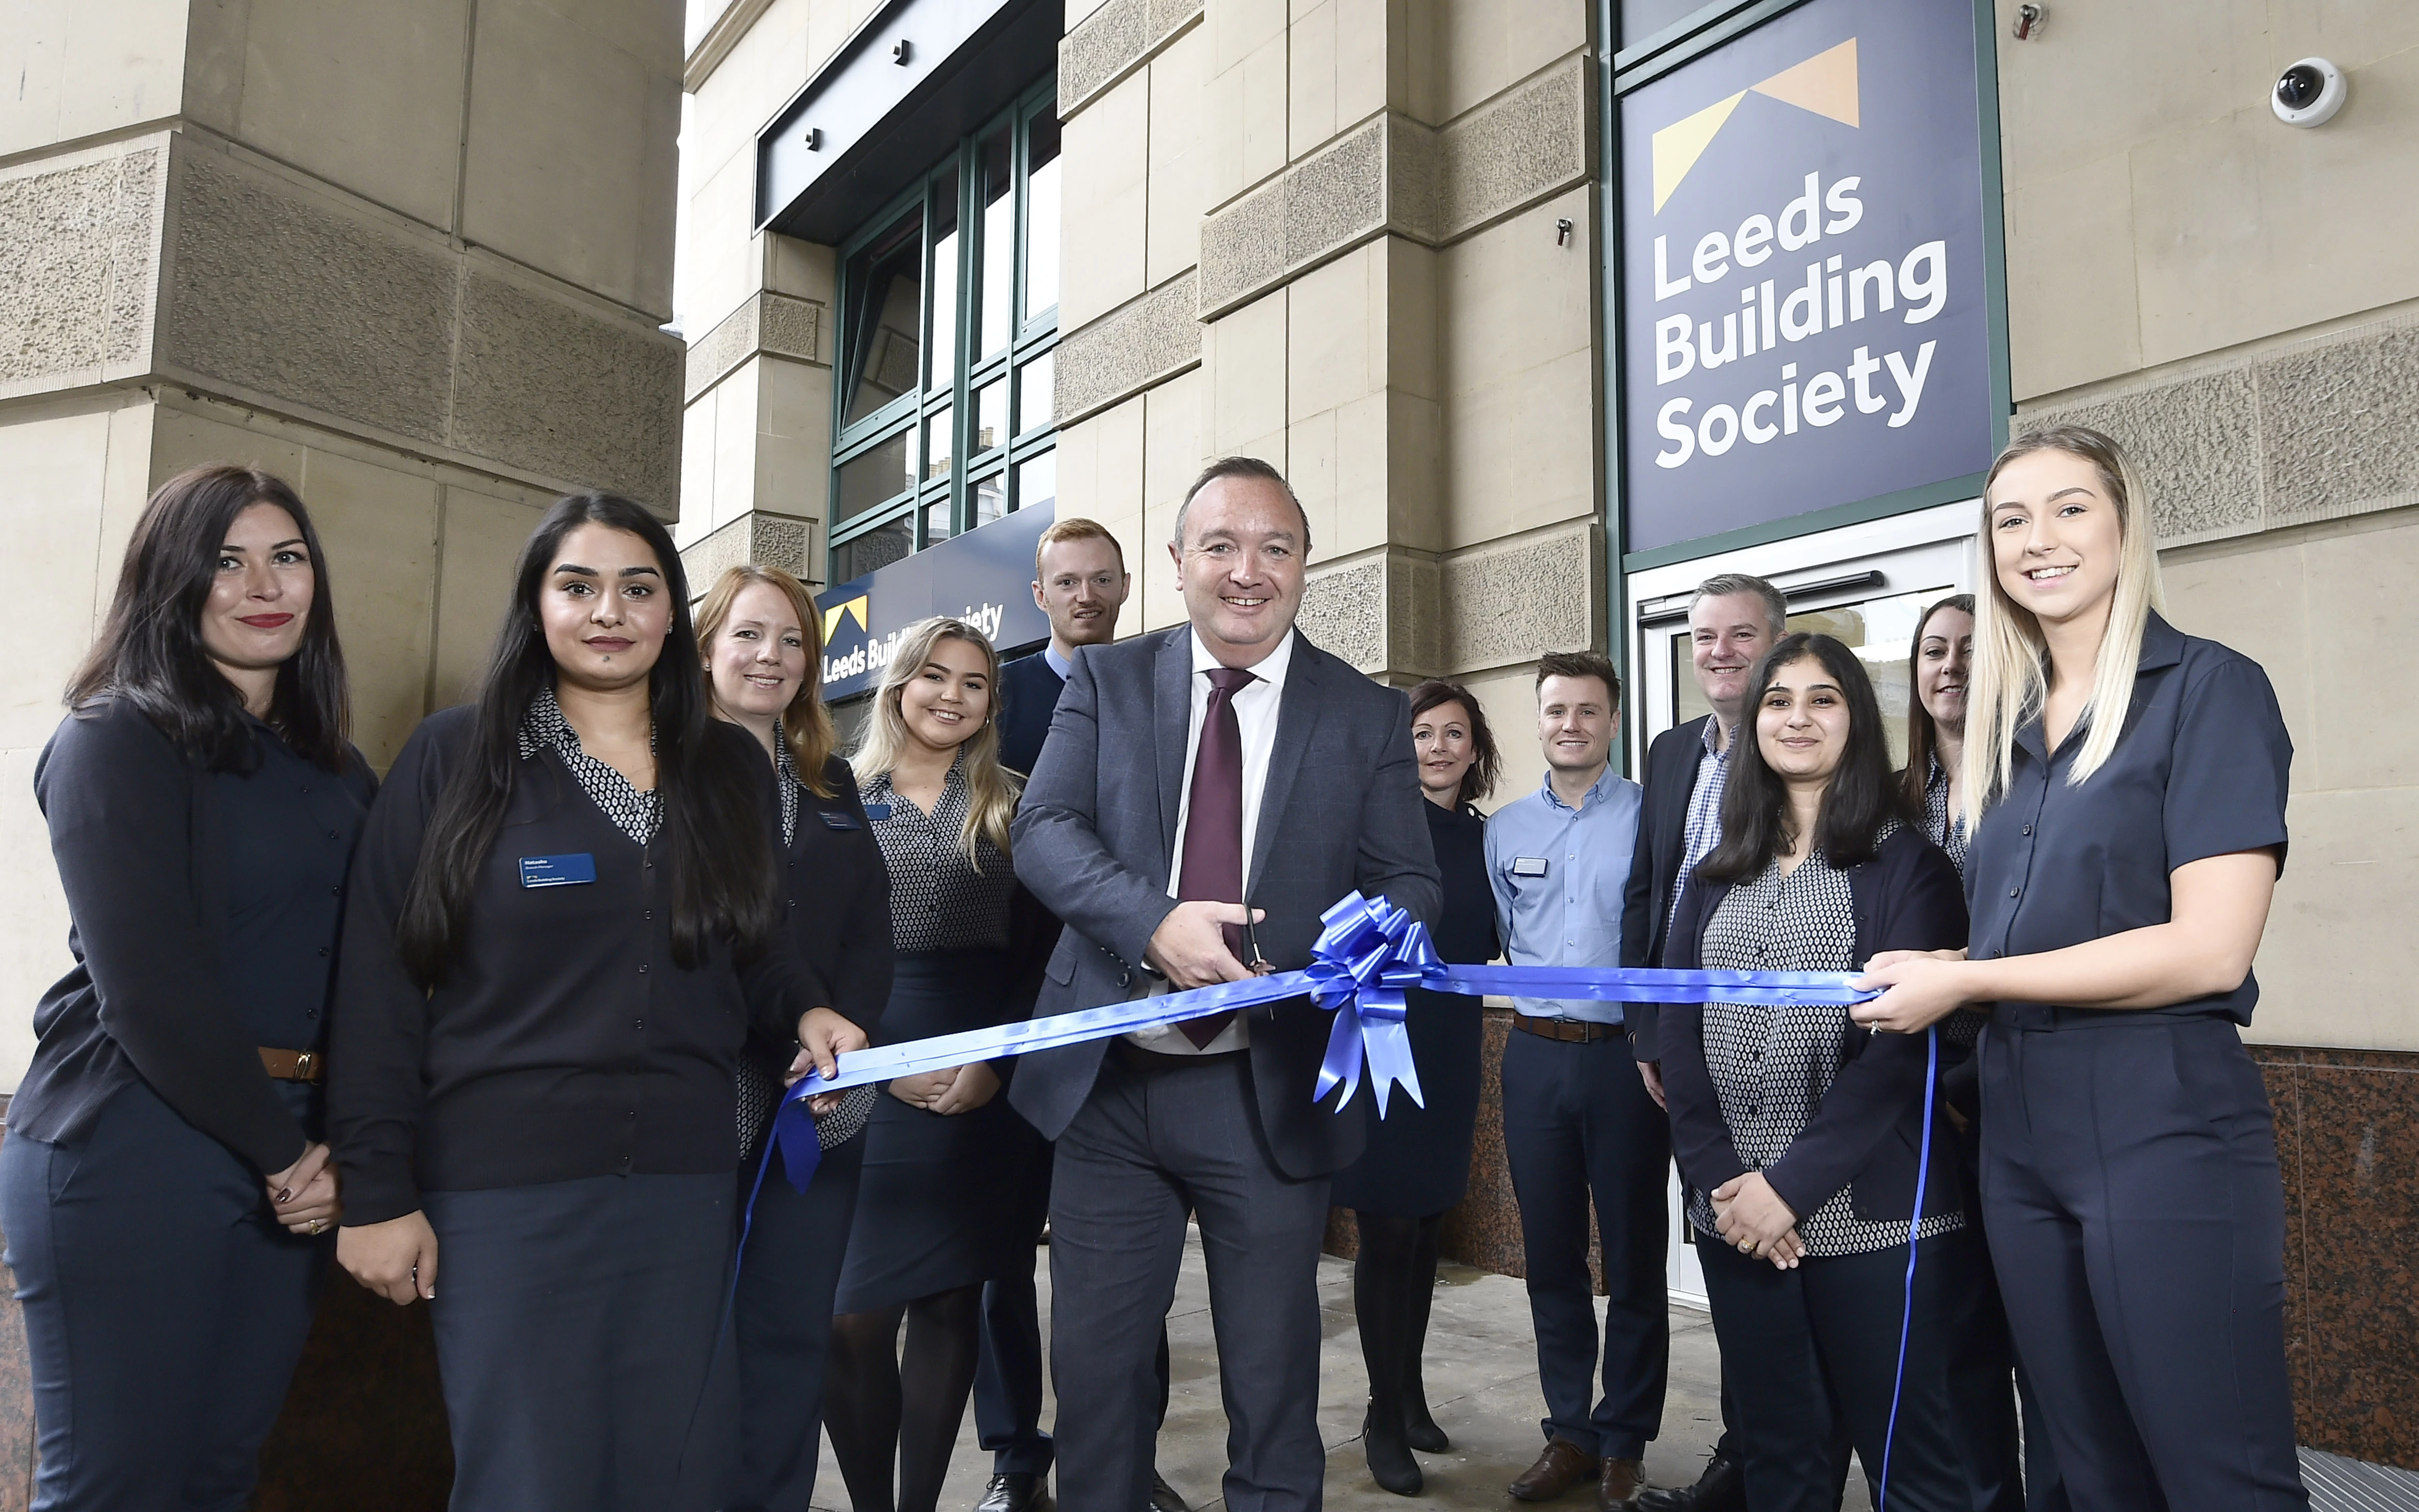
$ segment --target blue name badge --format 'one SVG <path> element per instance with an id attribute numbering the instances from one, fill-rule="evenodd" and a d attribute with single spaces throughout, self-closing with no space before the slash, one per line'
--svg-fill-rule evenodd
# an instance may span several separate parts
<path id="1" fill-rule="evenodd" d="M 855 831 L 861 827 L 854 816 L 843 811 L 817 810 L 817 816 L 826 828 L 836 831 Z"/>
<path id="2" fill-rule="evenodd" d="M 593 855 L 587 852 L 556 856 L 522 857 L 518 862 L 522 886 L 526 888 L 534 888 L 590 884 L 596 881 L 596 872 Z"/>
<path id="3" fill-rule="evenodd" d="M 864 805 L 866 815 L 870 821 L 888 821 L 892 816 L 892 806 L 885 803 L 876 803 Z"/>

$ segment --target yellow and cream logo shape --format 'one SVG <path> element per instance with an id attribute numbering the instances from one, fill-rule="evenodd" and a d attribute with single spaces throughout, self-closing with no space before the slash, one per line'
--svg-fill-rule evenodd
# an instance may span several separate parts
<path id="1" fill-rule="evenodd" d="M 867 595 L 861 595 L 824 610 L 823 640 L 828 646 L 843 617 L 854 619 L 860 630 L 870 631 L 868 617 L 870 600 Z"/>
<path id="2" fill-rule="evenodd" d="M 1654 210 L 1658 213 L 1748 93 L 1761 94 L 1857 128 L 1860 124 L 1857 41 L 1852 38 L 1653 133 Z"/>

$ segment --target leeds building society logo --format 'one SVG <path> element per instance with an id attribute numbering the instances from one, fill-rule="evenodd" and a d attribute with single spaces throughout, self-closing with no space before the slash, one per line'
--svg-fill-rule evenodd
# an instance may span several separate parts
<path id="1" fill-rule="evenodd" d="M 829 645 L 843 618 L 855 619 L 859 631 L 871 631 L 868 617 L 870 596 L 861 594 L 824 610 L 823 640 L 825 645 Z"/>
<path id="2" fill-rule="evenodd" d="M 1736 309 L 1662 315 L 1654 320 L 1656 387 L 1765 354 L 1768 358 L 1819 334 L 1875 320 L 1871 338 L 1836 368 L 1814 371 L 1800 379 L 1797 361 L 1779 364 L 1778 384 L 1698 409 L 1696 397 L 1672 397 L 1657 408 L 1658 468 L 1680 469 L 1699 455 L 1720 458 L 1742 440 L 1756 447 L 1848 418 L 1887 412 L 1887 426 L 1903 427 L 1916 417 L 1937 342 L 1872 354 L 1889 335 L 1882 316 L 1918 326 L 1942 312 L 1949 291 L 1946 242 L 1927 239 L 1894 260 L 1885 255 L 1857 266 L 1821 243 L 1848 236 L 1865 220 L 1861 176 L 1841 176 L 1827 183 L 1814 171 L 1803 177 L 1803 192 L 1772 214 L 1751 213 L 1734 226 L 1706 230 L 1693 239 L 1681 228 L 1654 237 L 1655 303 L 1715 290 L 1741 270 Z M 1761 95 L 1862 131 L 1857 41 L 1852 38 L 1652 133 L 1653 208 L 1658 217 L 1749 94 Z M 1747 272 L 1777 255 L 1811 249 L 1802 273 L 1759 280 Z M 1673 239 L 1688 252 L 1675 273 L 1671 248 Z M 1806 354 L 1816 362 L 1834 356 L 1826 343 Z"/>

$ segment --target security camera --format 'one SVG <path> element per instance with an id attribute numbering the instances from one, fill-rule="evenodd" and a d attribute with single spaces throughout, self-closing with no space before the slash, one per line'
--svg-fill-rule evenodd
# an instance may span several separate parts
<path id="1" fill-rule="evenodd" d="M 2335 116 L 2348 99 L 2349 82 L 2340 68 L 2322 57 L 2309 57 L 2290 65 L 2279 77 L 2273 91 L 2272 105 L 2277 118 L 2288 126 L 2315 129 Z"/>

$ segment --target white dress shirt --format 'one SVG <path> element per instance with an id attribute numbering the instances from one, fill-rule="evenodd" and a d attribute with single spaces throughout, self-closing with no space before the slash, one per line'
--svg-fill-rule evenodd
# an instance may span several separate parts
<path id="1" fill-rule="evenodd" d="M 1297 636 L 1290 627 L 1275 650 L 1249 670 L 1256 678 L 1230 698 L 1239 727 L 1242 763 L 1241 850 L 1248 883 L 1267 778 L 1272 756 L 1283 690 Z M 1184 839 L 1190 815 L 1190 788 L 1212 687 L 1206 674 L 1222 665 L 1194 630 L 1190 636 L 1193 670 L 1190 687 L 1188 731 L 1176 841 L 1166 890 L 1171 898 L 1179 896 Z M 1176 1026 L 1157 1026 L 1130 1034 L 1132 1042 L 1163 1055 L 1221 1054 L 1249 1046 L 1247 1019 L 1239 1014 L 1209 1043 L 1196 1049 Z M 1162 995 L 1172 989 L 1163 978 L 1154 978 L 1150 995 Z"/>

